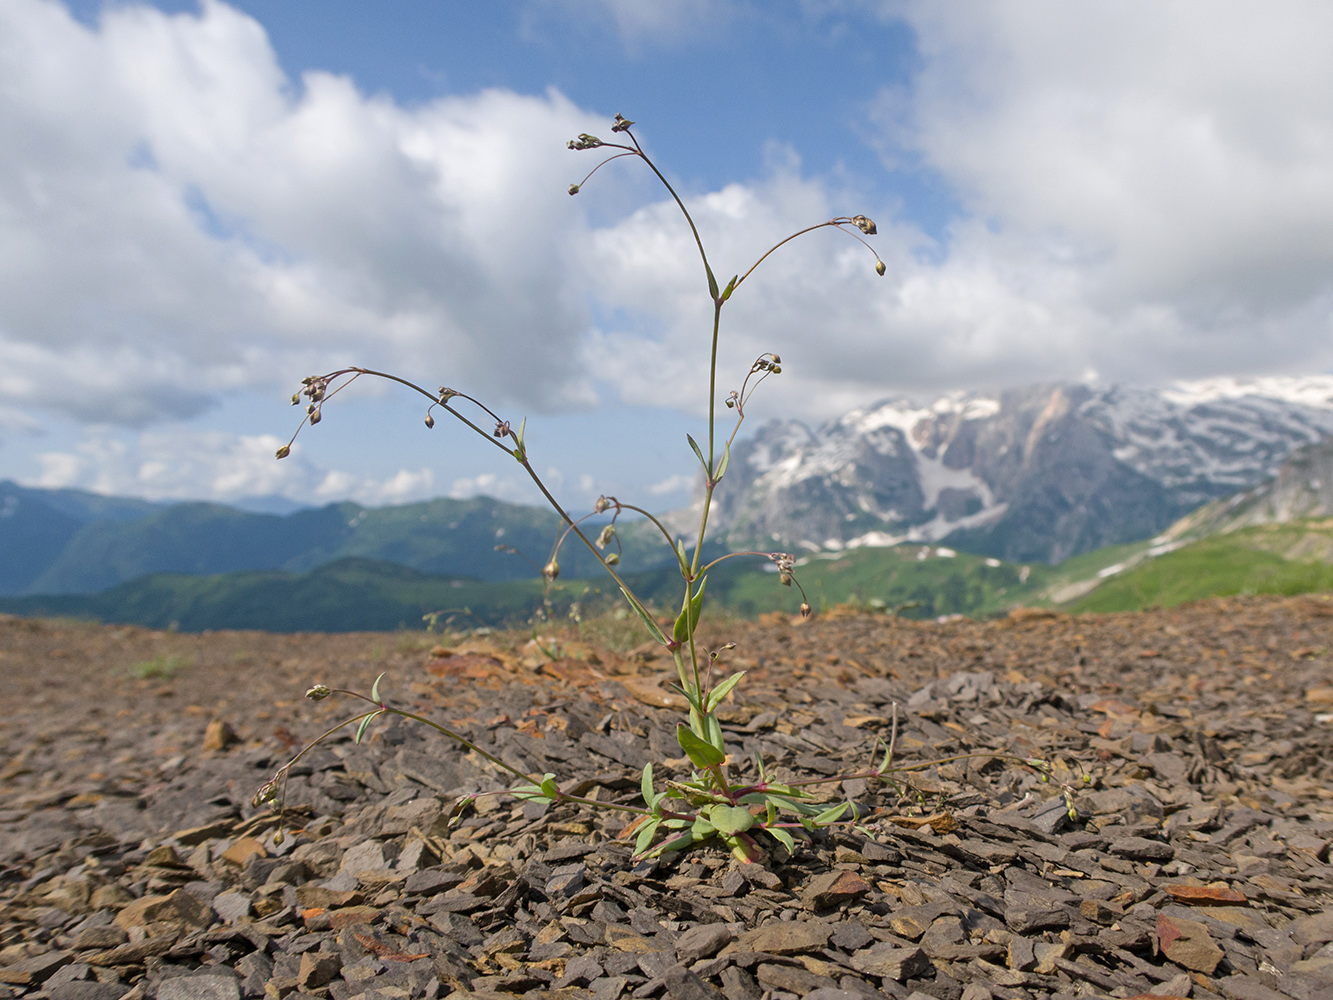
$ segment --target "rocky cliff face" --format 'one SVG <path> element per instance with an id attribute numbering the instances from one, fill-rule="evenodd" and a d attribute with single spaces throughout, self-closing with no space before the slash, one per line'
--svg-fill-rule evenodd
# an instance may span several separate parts
<path id="1" fill-rule="evenodd" d="M 1098 547 L 1152 536 L 1198 505 L 1268 480 L 1295 449 L 1333 435 L 1333 376 L 1298 379 L 1216 380 L 1158 388 L 1106 387 L 1066 384 L 1032 386 L 991 395 L 954 394 L 922 407 L 896 399 L 851 412 L 814 430 L 796 422 L 773 422 L 737 445 L 718 498 L 717 519 L 731 545 L 816 551 L 913 541 L 940 542 L 1009 560 L 1055 562 Z"/>

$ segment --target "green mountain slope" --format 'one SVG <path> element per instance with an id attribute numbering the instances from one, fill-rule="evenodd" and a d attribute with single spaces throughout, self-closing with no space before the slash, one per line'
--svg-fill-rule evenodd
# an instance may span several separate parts
<path id="1" fill-rule="evenodd" d="M 281 631 L 340 631 L 422 627 L 422 616 L 439 610 L 464 625 L 518 624 L 531 619 L 543 607 L 540 579 L 487 582 L 428 574 L 389 562 L 351 556 L 305 572 L 273 570 L 207 575 L 151 574 L 92 595 L 58 595 L 0 598 L 0 611 L 24 615 L 64 616 L 192 631 L 223 628 Z M 984 615 L 1030 600 L 1044 582 L 1043 567 L 1023 582 L 1021 569 L 990 560 L 916 545 L 897 548 L 852 550 L 833 558 L 809 558 L 796 572 L 816 610 L 848 602 L 919 618 L 948 614 Z M 716 606 L 746 617 L 769 611 L 797 612 L 800 604 L 799 590 L 782 587 L 774 573 L 764 571 L 765 559 L 746 557 L 727 561 L 709 572 L 708 593 Z M 575 602 L 592 614 L 618 605 L 618 590 L 609 578 L 571 579 L 563 574 L 551 595 L 553 613 L 563 617 Z M 669 617 L 682 598 L 681 581 L 672 567 L 627 576 L 635 591 Z"/>
<path id="2" fill-rule="evenodd" d="M 97 592 L 149 574 L 212 574 L 264 570 L 303 572 L 338 559 L 357 557 L 398 564 L 428 573 L 496 581 L 532 577 L 535 567 L 515 555 L 496 551 L 496 545 L 513 546 L 539 566 L 544 564 L 562 523 L 555 513 L 481 497 L 463 501 L 443 499 L 395 507 L 370 509 L 346 502 L 283 516 L 251 513 L 216 504 L 188 503 L 157 509 L 134 520 L 97 519 L 80 525 L 56 521 L 55 511 L 29 528 L 32 552 L 25 555 L 28 576 L 22 587 L 0 588 L 0 593 L 69 594 Z M 628 522 L 621 529 L 625 566 L 646 569 L 670 558 L 670 550 L 654 541 L 640 522 Z M 581 544 L 567 544 L 561 557 L 564 570 L 571 575 L 592 573 L 597 564 Z M 53 530 L 40 535 L 36 529 L 48 521 Z"/>
<path id="3" fill-rule="evenodd" d="M 1067 610 L 1102 612 L 1137 610 L 1151 605 L 1171 606 L 1208 597 L 1242 594 L 1286 594 L 1333 590 L 1333 564 L 1328 559 L 1333 550 L 1333 521 L 1326 519 L 1303 519 L 1236 530 L 1200 539 L 1141 562 L 1102 581 L 1094 590 L 1068 603 Z"/>

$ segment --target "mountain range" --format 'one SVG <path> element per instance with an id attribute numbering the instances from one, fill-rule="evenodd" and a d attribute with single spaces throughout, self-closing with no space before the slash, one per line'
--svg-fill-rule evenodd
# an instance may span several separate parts
<path id="1" fill-rule="evenodd" d="M 1068 384 L 1038 385 L 991 394 L 953 394 L 920 406 L 895 399 L 857 410 L 815 428 L 796 421 L 773 421 L 736 446 L 714 518 L 731 546 L 783 547 L 814 552 L 919 541 L 934 542 L 1011 562 L 1057 563 L 1080 553 L 1154 536 L 1202 504 L 1265 483 L 1295 450 L 1333 435 L 1333 376 L 1300 378 L 1220 379 L 1154 388 Z"/>
<path id="2" fill-rule="evenodd" d="M 991 394 L 953 394 L 923 405 L 893 399 L 812 428 L 796 421 L 773 421 L 736 444 L 712 520 L 730 548 L 782 549 L 821 555 L 919 541 L 1018 564 L 1055 563 L 1102 547 L 1154 538 L 1165 531 L 1208 533 L 1228 517 L 1263 518 L 1262 512 L 1333 512 L 1333 454 L 1316 446 L 1333 434 L 1333 377 L 1208 381 L 1153 388 L 1041 385 Z M 545 561 L 560 524 L 554 513 L 480 497 L 373 509 L 346 502 L 277 516 L 206 503 L 153 503 L 66 490 L 41 490 L 0 481 L 0 595 L 87 594 L 153 574 L 210 575 L 262 571 L 301 574 L 338 560 L 359 559 L 403 566 L 426 574 L 487 582 L 532 579 Z M 640 522 L 621 526 L 625 570 L 651 572 L 670 557 Z M 592 576 L 596 562 L 577 546 L 566 545 L 561 560 L 565 577 Z M 680 510 L 668 520 L 686 534 L 694 518 Z M 1197 509 L 1198 530 L 1170 526 Z"/>

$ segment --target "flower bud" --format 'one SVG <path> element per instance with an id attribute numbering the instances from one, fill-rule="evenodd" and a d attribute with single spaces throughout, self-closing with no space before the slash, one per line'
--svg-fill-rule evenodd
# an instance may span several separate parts
<path id="1" fill-rule="evenodd" d="M 557 560 L 553 559 L 546 564 L 543 570 L 543 575 L 549 580 L 553 581 L 558 578 L 560 572 L 560 568 Z"/>
<path id="2" fill-rule="evenodd" d="M 428 413 L 425 418 L 425 424 L 428 429 L 433 428 L 435 424 L 434 419 L 432 415 Z"/>
<path id="3" fill-rule="evenodd" d="M 281 846 L 285 839 L 285 835 L 281 829 L 274 834 L 273 840 L 274 846 Z"/>
<path id="4" fill-rule="evenodd" d="M 264 784 L 256 793 L 252 801 L 252 805 L 257 808 L 264 803 L 272 800 L 276 797 L 279 783 L 278 778 L 275 777 Z"/>
<path id="5" fill-rule="evenodd" d="M 612 552 L 605 557 L 606 564 L 610 566 L 615 566 L 619 564 L 620 560 L 620 556 L 618 553 Z"/>
<path id="6" fill-rule="evenodd" d="M 877 228 L 874 222 L 861 214 L 852 218 L 852 222 L 864 235 L 875 235 L 877 232 Z"/>
<path id="7" fill-rule="evenodd" d="M 309 422 L 312 426 L 320 422 L 321 418 L 321 410 L 315 407 L 309 416 Z"/>
<path id="8" fill-rule="evenodd" d="M 580 191 L 580 185 L 576 184 L 571 184 L 568 189 L 568 194 L 572 196 L 577 195 Z"/>
<path id="9" fill-rule="evenodd" d="M 290 446 L 285 444 L 276 451 L 275 457 L 280 460 L 287 457 L 290 453 Z"/>
<path id="10" fill-rule="evenodd" d="M 886 273 L 886 264 L 878 258 L 875 269 L 879 276 L 884 276 Z"/>
<path id="11" fill-rule="evenodd" d="M 300 399 L 300 392 L 293 394 L 291 398 L 291 405 L 299 405 Z"/>
<path id="12" fill-rule="evenodd" d="M 614 525 L 609 524 L 604 526 L 598 538 L 595 543 L 599 549 L 605 549 L 608 544 L 614 539 L 616 533 Z"/>
<path id="13" fill-rule="evenodd" d="M 316 684 L 306 692 L 306 697 L 312 700 L 317 701 L 322 700 L 331 694 L 331 690 L 326 685 L 320 684 Z"/>
<path id="14" fill-rule="evenodd" d="M 811 608 L 809 604 L 803 601 L 800 607 L 800 613 L 803 618 L 808 618 L 811 614 Z"/>

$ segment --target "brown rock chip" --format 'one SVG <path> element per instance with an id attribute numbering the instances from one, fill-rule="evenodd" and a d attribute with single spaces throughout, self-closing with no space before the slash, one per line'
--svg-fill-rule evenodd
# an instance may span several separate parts
<path id="1" fill-rule="evenodd" d="M 899 948 L 885 941 L 855 953 L 851 957 L 851 966 L 864 974 L 900 981 L 922 975 L 932 967 L 930 961 L 920 948 Z"/>
<path id="2" fill-rule="evenodd" d="M 1167 958 L 1181 966 L 1210 976 L 1223 958 L 1223 952 L 1212 939 L 1204 923 L 1166 915 L 1159 914 L 1156 931 L 1159 943 Z"/>
<path id="3" fill-rule="evenodd" d="M 202 748 L 205 752 L 221 752 L 240 742 L 240 737 L 228 722 L 216 719 L 208 723 L 205 732 Z"/>
<path id="4" fill-rule="evenodd" d="M 822 949 L 826 946 L 833 929 L 820 921 L 776 921 L 748 931 L 741 936 L 738 943 L 739 951 L 758 952 L 773 954 L 791 954 Z"/>
<path id="5" fill-rule="evenodd" d="M 854 872 L 842 870 L 824 873 L 813 878 L 802 895 L 805 905 L 812 910 L 824 910 L 856 899 L 870 891 L 871 887 L 866 881 Z"/>
<path id="6" fill-rule="evenodd" d="M 1245 905 L 1249 900 L 1239 891 L 1223 886 L 1171 885 L 1161 887 L 1177 901 L 1189 905 L 1207 906 L 1228 905 Z"/>

